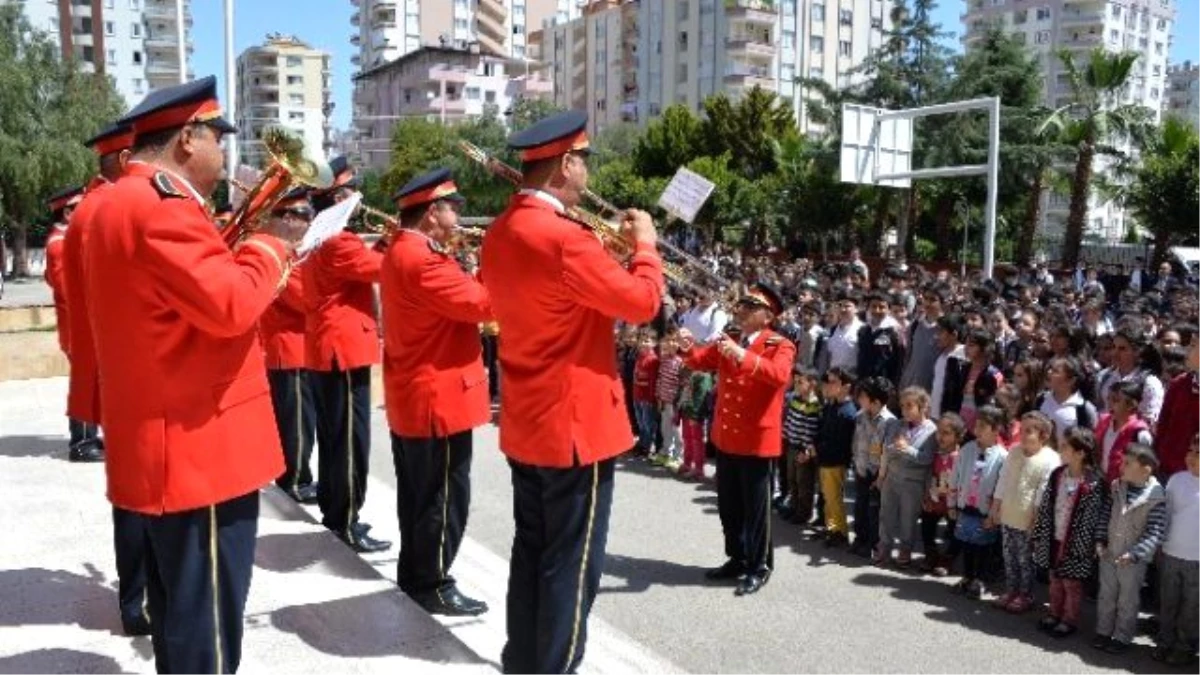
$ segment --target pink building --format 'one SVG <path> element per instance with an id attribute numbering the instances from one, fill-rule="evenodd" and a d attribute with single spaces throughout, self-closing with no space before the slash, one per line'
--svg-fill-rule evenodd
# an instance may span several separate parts
<path id="1" fill-rule="evenodd" d="M 364 168 L 383 170 L 390 162 L 391 129 L 401 119 L 420 117 L 448 124 L 484 115 L 492 107 L 500 117 L 516 102 L 524 98 L 551 98 L 553 86 L 536 68 L 537 64 L 481 53 L 477 47 L 462 49 L 426 46 L 355 76 L 353 101 L 355 137 L 349 144 L 355 162 Z"/>

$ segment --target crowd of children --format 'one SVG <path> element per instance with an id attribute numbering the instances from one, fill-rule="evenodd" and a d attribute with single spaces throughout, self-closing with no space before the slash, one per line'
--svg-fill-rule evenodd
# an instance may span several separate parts
<path id="1" fill-rule="evenodd" d="M 1150 573 L 1159 593 L 1155 658 L 1171 664 L 1195 663 L 1200 599 L 1200 498 L 1197 450 L 1200 342 L 1192 329 L 1151 330 L 1140 312 L 1118 311 L 1118 321 L 1091 321 L 1091 333 L 1082 334 L 1024 297 L 1015 306 L 974 302 L 972 287 L 933 282 L 911 291 L 900 277 L 884 275 L 889 293 L 823 283 L 835 299 L 823 304 L 812 291 L 822 284 L 800 284 L 796 308 L 776 323 L 798 346 L 791 389 L 785 395 L 776 507 L 786 521 L 816 530 L 827 548 L 844 547 L 880 566 L 910 567 L 919 554 L 919 571 L 940 577 L 960 575 L 952 590 L 977 600 L 986 594 L 985 581 L 1002 569 L 1003 587 L 991 603 L 1017 615 L 1034 609 L 1039 576 L 1049 581 L 1049 606 L 1037 626 L 1049 635 L 1064 638 L 1082 629 L 1080 607 L 1085 594 L 1097 597 L 1093 646 L 1115 654 L 1127 650 L 1134 639 L 1144 583 Z M 620 353 L 640 455 L 690 478 L 705 480 L 706 436 L 717 384 L 710 375 L 684 369 L 674 333 L 689 305 L 682 297 L 675 314 L 659 322 L 660 340 L 651 327 L 627 328 Z M 1169 350 L 1187 349 L 1181 364 L 1167 371 L 1160 357 Z M 844 506 L 852 495 L 852 523 Z"/>

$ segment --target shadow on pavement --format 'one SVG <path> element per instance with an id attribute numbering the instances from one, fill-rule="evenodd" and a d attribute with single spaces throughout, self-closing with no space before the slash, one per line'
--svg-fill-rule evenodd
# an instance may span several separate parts
<path id="1" fill-rule="evenodd" d="M 1014 616 L 993 608 L 990 604 L 953 594 L 948 585 L 918 577 L 895 576 L 877 572 L 865 572 L 853 578 L 854 583 L 864 586 L 890 589 L 893 598 L 934 606 L 924 615 L 931 620 L 951 623 L 992 635 L 1012 639 L 1048 652 L 1076 654 L 1087 665 L 1104 668 L 1119 668 L 1135 673 L 1149 673 L 1162 672 L 1170 667 L 1155 662 L 1149 657 L 1150 649 L 1143 645 L 1137 645 L 1124 655 L 1113 655 L 1094 649 L 1089 645 L 1093 635 L 1095 604 L 1084 602 L 1080 629 L 1074 636 L 1064 639 L 1056 639 L 1040 633 L 1037 628 L 1037 621 L 1043 615 L 1039 609 L 1020 616 Z M 1035 607 L 1040 608 L 1044 606 L 1040 598 Z M 1037 588 L 1044 596 L 1044 588 Z"/>
<path id="2" fill-rule="evenodd" d="M 309 646 L 327 654 L 349 658 L 365 658 L 397 655 L 435 663 L 482 664 L 486 663 L 413 602 L 406 600 L 397 590 L 383 590 L 375 593 L 320 603 L 286 607 L 269 613 L 270 622 L 276 629 L 296 635 Z"/>
<path id="3" fill-rule="evenodd" d="M 64 461 L 68 461 L 69 448 L 67 439 L 60 437 L 32 436 L 5 436 L 0 438 L 0 457 L 20 458 L 31 457 L 48 457 Z"/>
<path id="4" fill-rule="evenodd" d="M 62 648 L 53 648 L 36 650 L 0 658 L 0 673 L 114 673 L 123 672 L 119 663 L 109 656 L 88 652 Z"/>
<path id="5" fill-rule="evenodd" d="M 255 556 L 255 566 L 275 572 L 286 573 L 306 569 L 319 564 L 333 574 L 344 578 L 360 580 L 372 580 L 378 578 L 377 574 L 359 558 L 335 540 L 331 534 L 323 531 L 302 533 L 260 535 L 257 540 Z M 330 555 L 331 549 L 341 554 L 344 548 L 346 555 Z"/>
<path id="6" fill-rule="evenodd" d="M 108 586 L 103 575 L 95 571 L 89 576 L 64 571 L 39 568 L 0 570 L 0 626 L 52 625 L 78 625 L 85 629 L 106 631 L 119 635 L 123 634 L 118 616 L 116 592 Z"/>
<path id="7" fill-rule="evenodd" d="M 604 568 L 604 576 L 625 580 L 625 585 L 616 587 L 606 586 L 601 589 L 600 593 L 641 593 L 653 586 L 711 586 L 704 578 L 705 567 L 683 565 L 664 560 L 658 560 L 639 558 L 617 554 L 609 554 L 606 558 Z"/>

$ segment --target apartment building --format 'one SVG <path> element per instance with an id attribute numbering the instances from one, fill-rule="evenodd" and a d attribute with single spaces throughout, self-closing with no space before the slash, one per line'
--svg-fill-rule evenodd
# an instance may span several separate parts
<path id="1" fill-rule="evenodd" d="M 97 72 L 111 77 L 127 104 L 132 107 L 151 91 L 192 78 L 190 63 L 193 47 L 190 35 L 192 24 L 189 0 L 25 0 L 21 3 L 25 15 L 34 28 L 48 32 L 60 47 L 64 59 L 74 59 L 86 72 Z M 185 46 L 184 62 L 180 62 L 180 22 Z"/>
<path id="2" fill-rule="evenodd" d="M 246 49 L 238 57 L 236 63 L 236 124 L 238 128 L 238 149 L 241 163 L 260 167 L 267 158 L 260 137 L 263 128 L 276 124 L 291 129 L 303 136 L 306 146 L 325 157 L 332 143 L 330 118 L 333 108 L 331 89 L 330 54 L 313 48 L 292 35 L 270 34 L 262 45 Z"/>
<path id="3" fill-rule="evenodd" d="M 1132 51 L 1141 55 L 1135 65 L 1131 83 L 1124 95 L 1124 102 L 1139 104 L 1153 111 L 1156 121 L 1161 116 L 1167 96 L 1167 61 L 1175 15 L 1175 0 L 1004 0 L 968 0 L 966 12 L 962 16 L 966 30 L 962 41 L 968 49 L 977 44 L 992 27 L 998 27 L 1015 36 L 1034 52 L 1042 64 L 1045 84 L 1044 99 L 1047 106 L 1058 107 L 1070 102 L 1071 93 L 1068 76 L 1058 56 L 1059 50 L 1068 50 L 1080 64 L 1093 49 L 1100 48 L 1113 52 Z M 1086 236 L 1107 241 L 1119 241 L 1125 235 L 1130 224 L 1120 206 L 1094 193 L 1090 200 Z M 1055 192 L 1048 195 L 1043 237 L 1060 238 L 1065 228 L 1070 195 Z M 1098 157 L 1096 171 L 1103 173 L 1109 168 L 1107 158 Z"/>
<path id="4" fill-rule="evenodd" d="M 1169 66 L 1167 70 L 1166 102 L 1164 106 L 1163 114 L 1178 117 L 1187 121 L 1196 129 L 1200 129 L 1200 66 L 1189 61 L 1183 63 Z"/>
<path id="5" fill-rule="evenodd" d="M 360 50 L 351 60 L 361 71 L 365 71 L 426 46 L 437 46 L 464 49 L 469 43 L 478 43 L 482 50 L 493 55 L 521 59 L 527 56 L 528 34 L 542 26 L 545 21 L 564 21 L 576 15 L 578 0 L 350 0 L 356 8 L 350 19 L 354 29 L 350 42 Z"/>
<path id="6" fill-rule="evenodd" d="M 424 118 L 450 124 L 482 115 L 490 109 L 503 116 L 515 101 L 525 97 L 550 97 L 552 84 L 530 69 L 527 60 L 495 56 L 473 44 L 466 49 L 426 46 L 356 75 L 354 88 L 355 138 L 346 143 L 358 165 L 371 169 L 385 169 L 389 164 L 392 129 L 401 119 Z"/>
<path id="7" fill-rule="evenodd" d="M 884 0 L 847 0 L 827 4 L 827 0 L 595 0 L 582 9 L 582 16 L 565 24 L 546 28 L 540 42 L 542 60 L 550 64 L 555 84 L 555 101 L 560 105 L 588 110 L 595 131 L 619 120 L 646 122 L 674 103 L 684 104 L 697 111 L 707 97 L 723 93 L 736 99 L 755 86 L 774 92 L 791 102 L 802 131 L 818 132 L 803 112 L 805 93 L 794 81 L 800 77 L 819 77 L 839 87 L 849 83 L 850 71 L 882 43 L 887 14 Z"/>

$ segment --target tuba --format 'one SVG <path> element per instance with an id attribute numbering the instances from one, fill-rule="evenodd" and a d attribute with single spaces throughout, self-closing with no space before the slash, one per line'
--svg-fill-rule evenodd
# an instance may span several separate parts
<path id="1" fill-rule="evenodd" d="M 302 138 L 289 130 L 276 125 L 264 129 L 260 137 L 270 158 L 269 164 L 259 181 L 254 186 L 248 186 L 247 193 L 222 233 L 223 239 L 231 248 L 245 235 L 259 228 L 283 195 L 296 184 L 321 189 L 330 187 L 333 182 L 332 170 L 326 161 L 311 153 L 311 149 L 306 147 Z"/>

